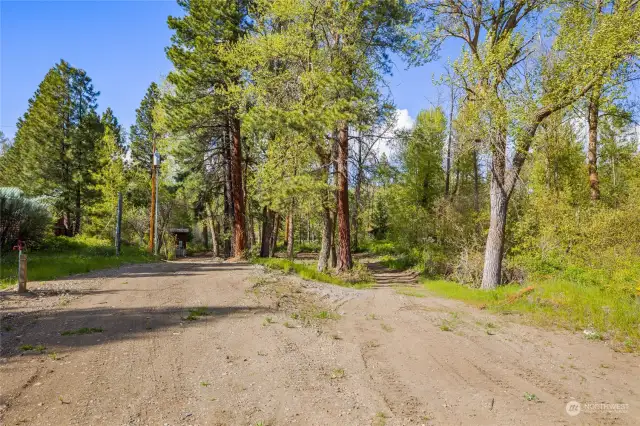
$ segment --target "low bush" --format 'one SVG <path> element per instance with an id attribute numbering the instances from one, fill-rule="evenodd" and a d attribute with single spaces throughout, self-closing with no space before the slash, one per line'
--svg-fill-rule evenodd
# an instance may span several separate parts
<path id="1" fill-rule="evenodd" d="M 15 188 L 0 188 L 0 251 L 10 251 L 19 239 L 23 241 L 29 246 L 38 245 L 45 236 L 51 220 L 46 206 L 39 201 L 25 197 L 21 191 Z"/>

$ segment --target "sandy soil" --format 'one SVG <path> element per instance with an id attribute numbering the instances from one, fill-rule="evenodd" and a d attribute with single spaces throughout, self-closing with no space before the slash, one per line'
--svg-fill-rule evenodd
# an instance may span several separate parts
<path id="1" fill-rule="evenodd" d="M 2 320 L 0 376 L 0 424 L 63 425 L 292 425 L 389 425 L 640 424 L 640 357 L 614 352 L 602 342 L 587 341 L 580 334 L 543 330 L 520 324 L 515 316 L 496 316 L 446 299 L 402 296 L 391 286 L 366 290 L 351 290 L 267 272 L 251 265 L 194 259 L 187 261 L 135 266 L 46 284 L 28 298 L 9 292 L 0 293 Z M 92 334 L 62 336 L 61 332 L 78 330 L 83 327 L 103 329 Z M 582 402 L 582 412 L 575 416 L 567 415 L 566 406 L 570 401 Z M 44 349 L 23 351 L 21 345 L 44 345 Z M 626 404 L 616 408 L 587 405 L 595 403 Z"/>

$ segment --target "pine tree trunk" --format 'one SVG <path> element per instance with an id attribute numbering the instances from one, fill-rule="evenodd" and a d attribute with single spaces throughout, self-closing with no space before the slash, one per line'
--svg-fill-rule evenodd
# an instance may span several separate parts
<path id="1" fill-rule="evenodd" d="M 211 231 L 212 241 L 212 257 L 219 257 L 218 246 L 218 240 L 212 212 L 210 205 L 207 201 L 205 205 L 208 227 Z"/>
<path id="2" fill-rule="evenodd" d="M 588 108 L 588 124 L 589 130 L 588 153 L 588 168 L 590 192 L 591 200 L 595 201 L 600 198 L 599 181 L 597 169 L 598 128 L 599 114 L 599 93 L 594 89 Z"/>
<path id="3" fill-rule="evenodd" d="M 205 222 L 202 227 L 203 245 L 204 243 L 205 250 L 208 250 L 209 248 L 209 228 L 207 224 Z"/>
<path id="4" fill-rule="evenodd" d="M 510 194 L 505 186 L 506 162 L 505 154 L 506 150 L 506 131 L 502 132 L 493 146 L 492 153 L 492 172 L 490 190 L 490 226 L 485 249 L 485 253 L 483 275 L 481 287 L 484 289 L 495 289 L 501 282 L 501 276 L 508 202 Z"/>
<path id="5" fill-rule="evenodd" d="M 339 271 L 351 270 L 352 266 L 349 215 L 348 182 L 348 122 L 341 122 L 338 134 L 338 150 L 337 163 L 338 183 L 337 187 L 338 197 L 337 208 L 338 222 L 339 244 L 339 256 L 336 268 Z"/>
<path id="6" fill-rule="evenodd" d="M 242 178 L 242 152 L 240 128 L 240 121 L 235 116 L 231 120 L 232 147 L 231 152 L 231 187 L 233 196 L 234 218 L 234 257 L 239 258 L 243 257 L 246 243 L 245 224 L 245 207 Z"/>

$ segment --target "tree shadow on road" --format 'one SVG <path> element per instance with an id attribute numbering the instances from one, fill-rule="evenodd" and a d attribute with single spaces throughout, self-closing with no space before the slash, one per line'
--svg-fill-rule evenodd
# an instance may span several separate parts
<path id="1" fill-rule="evenodd" d="M 88 278 L 129 278 L 154 277 L 191 276 L 203 275 L 212 272 L 246 271 L 252 268 L 251 264 L 247 262 L 217 262 L 200 258 L 196 259 L 187 258 L 179 261 L 162 262 L 151 264 L 155 269 L 151 270 L 148 263 L 132 264 L 110 269 L 98 270 L 81 274 L 77 274 L 64 277 L 56 278 L 57 281 L 74 280 Z"/>
<path id="2" fill-rule="evenodd" d="M 75 348 L 108 344 L 112 342 L 130 339 L 144 339 L 160 333 L 171 333 L 177 336 L 191 327 L 200 327 L 224 317 L 236 316 L 243 317 L 249 315 L 271 312 L 271 308 L 260 306 L 175 306 L 171 307 L 114 308 L 110 307 L 99 307 L 87 309 L 61 310 L 32 312 L 11 315 L 2 319 L 0 343 L 0 356 L 7 358 L 22 355 L 30 355 L 38 352 L 24 349 L 30 347 L 41 347 L 40 353 L 46 350 L 65 352 Z"/>

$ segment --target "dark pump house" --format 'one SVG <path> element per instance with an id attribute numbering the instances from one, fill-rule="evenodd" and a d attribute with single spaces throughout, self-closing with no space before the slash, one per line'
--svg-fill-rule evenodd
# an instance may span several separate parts
<path id="1" fill-rule="evenodd" d="M 186 256 L 187 243 L 189 238 L 189 234 L 190 230 L 187 228 L 172 228 L 168 230 L 176 239 L 176 243 L 175 252 L 176 256 Z"/>

